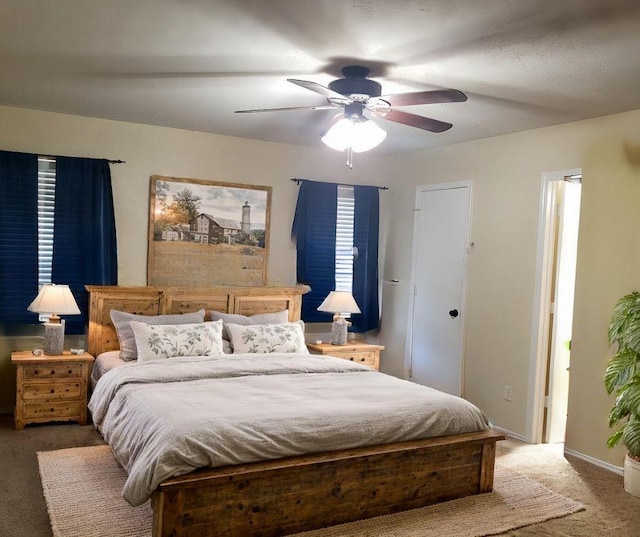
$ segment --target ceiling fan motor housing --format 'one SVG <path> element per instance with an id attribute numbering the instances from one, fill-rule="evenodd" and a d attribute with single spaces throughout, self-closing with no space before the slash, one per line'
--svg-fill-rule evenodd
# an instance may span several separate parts
<path id="1" fill-rule="evenodd" d="M 332 90 L 345 96 L 362 95 L 372 97 L 377 97 L 381 95 L 381 84 L 375 81 L 366 78 L 369 73 L 369 68 L 358 66 L 349 66 L 342 69 L 342 72 L 345 78 L 335 80 L 329 83 L 328 87 Z"/>

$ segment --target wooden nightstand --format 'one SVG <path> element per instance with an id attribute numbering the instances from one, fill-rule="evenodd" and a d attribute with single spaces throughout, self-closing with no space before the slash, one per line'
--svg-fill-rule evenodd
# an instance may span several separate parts
<path id="1" fill-rule="evenodd" d="M 313 354 L 329 355 L 349 360 L 366 365 L 374 369 L 379 370 L 380 351 L 384 350 L 385 346 L 356 342 L 352 342 L 345 345 L 334 345 L 327 343 L 322 343 L 318 344 L 312 343 L 307 344 L 309 351 Z"/>
<path id="2" fill-rule="evenodd" d="M 28 423 L 43 423 L 57 421 L 76 421 L 82 425 L 87 424 L 87 405 L 88 383 L 91 366 L 94 360 L 93 356 L 86 352 L 78 355 L 66 351 L 61 355 L 33 355 L 31 351 L 12 352 L 11 360 L 17 369 L 15 420 L 15 428 L 20 431 Z"/>

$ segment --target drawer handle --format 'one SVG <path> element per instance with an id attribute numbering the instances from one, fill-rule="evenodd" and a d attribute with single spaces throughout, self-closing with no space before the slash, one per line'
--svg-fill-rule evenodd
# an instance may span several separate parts
<path id="1" fill-rule="evenodd" d="M 55 375 L 56 371 L 55 373 L 55 370 L 51 370 L 50 374 L 53 375 Z"/>
<path id="2" fill-rule="evenodd" d="M 68 371 L 68 374 L 72 374 L 72 370 L 70 368 Z"/>
<path id="3" fill-rule="evenodd" d="M 56 410 L 54 408 L 50 408 L 50 412 L 54 412 Z"/>
<path id="4" fill-rule="evenodd" d="M 34 375 L 38 375 L 39 374 L 39 370 L 35 370 L 34 373 Z"/>
<path id="5" fill-rule="evenodd" d="M 354 358 L 352 357 L 349 358 L 350 361 L 354 361 Z"/>
<path id="6" fill-rule="evenodd" d="M 364 356 L 363 358 L 360 359 L 361 362 L 364 362 L 365 360 Z"/>
<path id="7" fill-rule="evenodd" d="M 55 389 L 51 388 L 53 389 L 50 389 L 50 393 L 53 394 L 55 393 Z"/>

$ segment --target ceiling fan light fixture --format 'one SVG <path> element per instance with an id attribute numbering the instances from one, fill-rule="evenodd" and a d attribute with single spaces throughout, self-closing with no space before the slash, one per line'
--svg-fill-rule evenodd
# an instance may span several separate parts
<path id="1" fill-rule="evenodd" d="M 324 144 L 335 150 L 342 151 L 349 148 L 354 152 L 363 152 L 371 150 L 380 144 L 386 137 L 387 133 L 374 122 L 361 116 L 355 116 L 353 117 L 344 117 L 331 127 L 329 130 L 321 139 Z"/>

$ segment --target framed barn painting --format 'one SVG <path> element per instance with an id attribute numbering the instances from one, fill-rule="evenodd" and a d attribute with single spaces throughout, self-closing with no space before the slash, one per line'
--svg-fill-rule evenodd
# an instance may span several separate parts
<path id="1" fill-rule="evenodd" d="M 150 183 L 150 208 L 147 279 L 149 285 L 202 287 L 216 285 L 266 285 L 269 247 L 269 230 L 272 187 L 159 176 L 152 176 Z"/>

